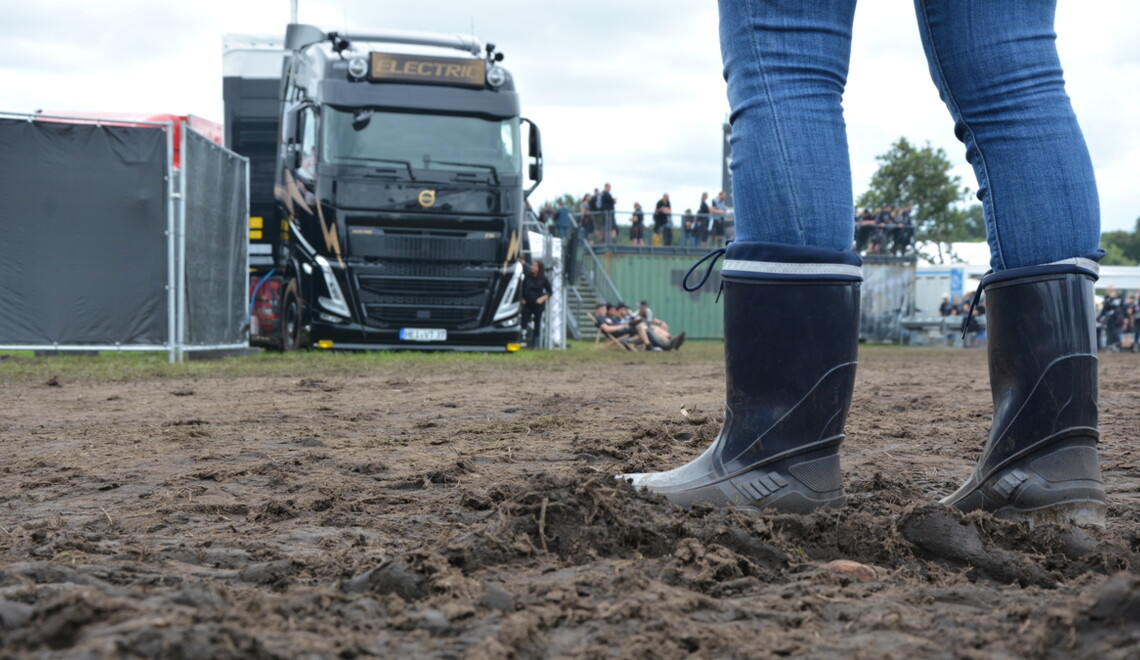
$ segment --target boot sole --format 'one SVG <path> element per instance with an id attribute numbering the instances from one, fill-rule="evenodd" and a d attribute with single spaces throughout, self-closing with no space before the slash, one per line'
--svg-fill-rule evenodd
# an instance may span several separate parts
<path id="1" fill-rule="evenodd" d="M 1102 501 L 1086 500 L 1055 504 L 1041 509 L 1027 510 L 1010 507 L 999 508 L 993 512 L 995 518 L 1025 522 L 1031 528 L 1041 525 L 1051 524 L 1055 525 L 1105 528 L 1107 505 Z"/>
<path id="2" fill-rule="evenodd" d="M 1031 525 L 1052 524 L 1104 527 L 1106 511 L 1105 497 L 1095 445 L 1054 447 L 1038 454 L 1025 457 L 979 481 L 979 474 L 973 474 L 959 490 L 941 501 L 964 511 L 985 510 L 1000 518 L 1024 521 Z"/>
<path id="3" fill-rule="evenodd" d="M 714 477 L 674 484 L 655 482 L 654 475 L 642 474 L 616 475 L 622 479 L 626 479 L 636 488 L 643 488 L 663 496 L 670 501 L 684 507 L 700 504 L 731 508 L 769 509 L 789 513 L 806 514 L 821 508 L 840 508 L 846 503 L 838 454 L 834 452 L 808 460 L 798 457 L 755 468 L 728 476 Z"/>

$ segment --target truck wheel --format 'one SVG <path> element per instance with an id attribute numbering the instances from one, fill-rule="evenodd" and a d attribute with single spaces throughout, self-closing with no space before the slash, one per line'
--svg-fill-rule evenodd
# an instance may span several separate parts
<path id="1" fill-rule="evenodd" d="M 297 283 L 295 279 L 290 279 L 282 297 L 280 331 L 280 346 L 282 351 L 291 351 L 301 348 L 301 333 L 302 323 L 301 314 L 302 308 L 297 289 Z"/>

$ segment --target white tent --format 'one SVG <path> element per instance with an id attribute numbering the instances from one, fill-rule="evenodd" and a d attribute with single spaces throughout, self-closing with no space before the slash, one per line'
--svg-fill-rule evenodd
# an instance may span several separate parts
<path id="1" fill-rule="evenodd" d="M 988 243 L 984 242 L 963 242 L 951 244 L 951 252 L 961 261 L 951 264 L 942 264 L 943 267 L 963 267 L 966 279 L 967 288 L 976 287 L 978 282 L 989 270 L 990 253 Z M 1140 291 L 1140 266 L 1100 266 L 1100 277 L 1095 288 L 1102 290 L 1112 284 L 1122 291 Z M 931 244 L 918 244 L 919 252 L 936 253 Z M 920 271 L 925 267 L 934 267 L 938 266 L 920 258 L 918 264 Z"/>

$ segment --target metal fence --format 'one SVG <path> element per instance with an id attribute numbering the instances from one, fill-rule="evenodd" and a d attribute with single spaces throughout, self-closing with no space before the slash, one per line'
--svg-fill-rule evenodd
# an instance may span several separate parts
<path id="1" fill-rule="evenodd" d="M 186 350 L 243 348 L 248 345 L 245 310 L 245 210 L 248 196 L 247 161 L 186 130 L 176 130 L 175 122 L 128 121 L 0 113 L 0 195 L 8 206 L 0 221 L 5 240 L 0 241 L 0 350 L 40 349 L 66 351 L 140 350 L 169 352 L 171 362 L 181 360 Z M 178 133 L 185 161 L 176 169 L 174 136 Z"/>
<path id="2" fill-rule="evenodd" d="M 571 213 L 571 225 L 595 252 L 616 249 L 623 251 L 664 253 L 701 254 L 714 247 L 722 247 L 735 236 L 735 226 L 731 209 L 727 215 L 671 213 L 668 223 L 655 228 L 652 211 L 643 211 L 640 232 L 633 232 L 635 211 L 596 212 L 587 214 Z M 723 233 L 713 233 L 713 224 L 719 218 L 723 218 Z M 698 223 L 692 232 L 684 228 L 685 220 L 690 217 Z M 551 218 L 548 223 L 557 234 L 555 219 Z M 634 237 L 639 233 L 643 237 L 637 241 Z"/>

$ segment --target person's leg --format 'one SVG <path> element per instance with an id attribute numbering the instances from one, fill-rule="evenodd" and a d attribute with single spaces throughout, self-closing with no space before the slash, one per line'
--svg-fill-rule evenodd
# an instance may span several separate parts
<path id="1" fill-rule="evenodd" d="M 962 486 L 941 501 L 965 511 L 984 510 L 1001 517 L 1036 523 L 1077 523 L 1103 526 L 1106 507 L 1098 456 L 1096 326 L 1093 318 L 1095 262 L 1089 262 L 1092 269 L 1072 273 L 1056 266 L 1027 267 L 1003 270 L 983 278 L 987 302 L 987 348 L 993 404 L 991 431 L 973 471 Z"/>
<path id="2" fill-rule="evenodd" d="M 684 466 L 664 472 L 622 475 L 637 487 L 646 488 L 684 506 L 699 502 L 723 506 L 750 506 L 804 512 L 823 506 L 839 506 L 845 501 L 838 453 L 854 384 L 859 323 L 860 258 L 851 251 L 853 234 L 852 187 L 840 100 L 846 76 L 854 0 L 721 0 L 721 38 L 733 125 L 733 185 L 737 239 L 727 246 L 721 276 L 725 314 L 726 419 L 712 447 Z M 714 244 L 724 244 L 719 226 L 710 236 Z"/>
<path id="3" fill-rule="evenodd" d="M 967 158 L 974 168 L 985 213 L 993 272 L 982 280 L 987 296 L 988 353 L 994 412 L 990 435 L 972 474 L 960 488 L 942 501 L 967 511 L 982 509 L 998 516 L 1029 521 L 1103 525 L 1106 506 L 1097 453 L 1097 363 L 1093 289 L 1099 257 L 1099 205 L 1091 161 L 1065 89 L 1053 32 L 1054 0 L 915 0 L 916 13 L 932 76 L 954 120 L 956 135 L 965 143 Z"/>
<path id="4" fill-rule="evenodd" d="M 1099 202 L 1090 156 L 1066 91 L 1055 43 L 1055 0 L 915 0 L 916 13 L 931 75 L 954 120 L 955 133 L 966 145 L 966 155 L 978 179 L 978 195 L 985 213 L 992 268 L 996 271 L 1097 255 L 1099 243 Z"/>
<path id="5" fill-rule="evenodd" d="M 725 420 L 713 445 L 689 463 L 665 472 L 620 474 L 635 487 L 647 489 L 681 505 L 747 506 L 802 513 L 821 507 L 841 506 L 845 500 L 839 454 L 855 379 L 859 321 L 859 268 L 853 253 L 851 264 L 829 263 L 833 251 L 816 248 L 796 248 L 775 253 L 757 242 L 734 242 L 727 247 L 726 262 L 722 270 L 726 388 Z M 785 261 L 790 256 L 801 256 L 798 262 Z M 680 347 L 681 333 L 671 347 Z M 812 255 L 826 257 L 811 263 Z M 774 253 L 784 261 L 772 261 Z"/>
<path id="6" fill-rule="evenodd" d="M 520 328 L 526 337 L 526 343 L 528 348 L 533 348 L 536 340 L 536 333 L 527 329 L 533 317 L 533 308 L 527 304 L 522 305 L 520 324 Z"/>
<path id="7" fill-rule="evenodd" d="M 733 191 L 737 241 L 755 241 L 850 250 L 853 233 L 853 200 L 848 148 L 841 104 L 847 74 L 855 0 L 720 0 L 720 39 L 731 110 Z"/>
<path id="8" fill-rule="evenodd" d="M 1113 322 L 1108 325 L 1107 332 L 1107 341 L 1109 349 L 1113 351 L 1119 350 L 1121 339 L 1121 330 L 1119 324 Z"/>
<path id="9" fill-rule="evenodd" d="M 543 340 L 542 335 L 542 324 L 545 307 L 544 305 L 542 306 L 535 306 L 533 313 L 534 323 L 533 340 L 530 347 L 533 348 L 537 347 Z"/>

